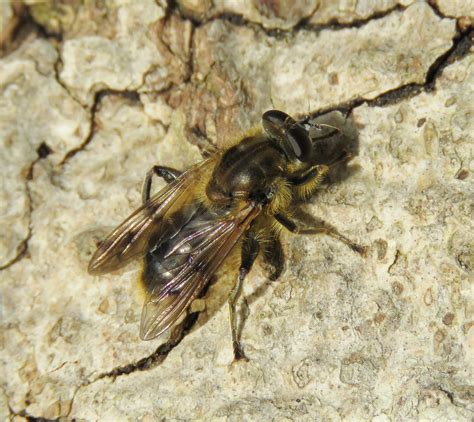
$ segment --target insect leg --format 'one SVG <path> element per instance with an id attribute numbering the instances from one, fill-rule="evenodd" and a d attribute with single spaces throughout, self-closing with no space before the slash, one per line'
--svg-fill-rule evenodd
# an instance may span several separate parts
<path id="1" fill-rule="evenodd" d="M 142 200 L 144 205 L 150 198 L 150 194 L 153 175 L 163 178 L 165 182 L 170 183 L 174 181 L 178 177 L 181 175 L 181 172 L 175 169 L 169 167 L 161 166 L 153 166 L 147 173 L 145 179 L 142 191 Z"/>
<path id="2" fill-rule="evenodd" d="M 283 214 L 279 213 L 274 216 L 276 220 L 288 230 L 293 233 L 298 234 L 325 234 L 341 241 L 351 248 L 351 249 L 360 254 L 365 256 L 368 247 L 357 244 L 338 232 L 336 229 L 323 222 L 322 221 L 320 226 L 312 227 L 300 227 L 293 221 L 288 217 Z"/>
<path id="3" fill-rule="evenodd" d="M 320 183 L 324 178 L 327 174 L 330 168 L 326 165 L 318 165 L 306 173 L 300 176 L 290 179 L 291 183 L 297 186 L 300 185 L 304 185 L 310 182 L 314 183 L 316 185 Z"/>
<path id="4" fill-rule="evenodd" d="M 240 360 L 242 359 L 247 360 L 240 343 L 240 334 L 237 322 L 236 303 L 241 293 L 243 282 L 257 256 L 259 252 L 259 244 L 253 232 L 249 232 L 242 245 L 241 262 L 237 281 L 228 298 L 230 323 L 231 327 L 233 347 L 234 357 L 234 361 Z"/>
<path id="5" fill-rule="evenodd" d="M 348 161 L 354 156 L 349 152 L 343 151 L 340 156 L 329 165 L 323 164 L 318 165 L 310 169 L 308 172 L 293 178 L 289 180 L 293 185 L 302 186 L 308 184 L 309 186 L 309 190 L 311 191 L 319 185 L 328 173 L 331 168 L 338 165 Z"/>
<path id="6" fill-rule="evenodd" d="M 272 235 L 265 243 L 264 251 L 262 256 L 264 261 L 262 263 L 265 270 L 268 273 L 267 276 L 271 281 L 277 280 L 283 271 L 284 267 L 284 255 L 281 243 L 277 235 Z"/>

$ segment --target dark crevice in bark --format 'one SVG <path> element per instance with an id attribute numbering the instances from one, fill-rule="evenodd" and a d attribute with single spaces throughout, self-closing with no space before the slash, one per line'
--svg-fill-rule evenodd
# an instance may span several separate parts
<path id="1" fill-rule="evenodd" d="M 446 67 L 462 59 L 468 55 L 473 44 L 472 36 L 474 33 L 474 29 L 464 33 L 457 33 L 453 40 L 453 45 L 444 53 L 437 58 L 430 66 L 426 73 L 425 80 L 423 83 L 410 83 L 387 91 L 372 99 L 358 98 L 333 106 L 321 109 L 311 114 L 311 117 L 316 117 L 329 112 L 337 110 L 347 115 L 355 108 L 365 103 L 372 107 L 381 107 L 393 105 L 405 100 L 413 98 L 423 92 L 433 92 L 436 88 L 436 82 Z"/>
<path id="2" fill-rule="evenodd" d="M 463 386 L 460 391 L 456 388 L 453 389 L 454 385 L 448 386 L 445 384 L 437 384 L 433 386 L 433 387 L 443 393 L 447 398 L 451 404 L 457 407 L 464 409 L 470 410 L 466 404 L 468 401 L 472 403 L 472 396 L 473 398 L 472 390 L 472 386 Z"/>
<path id="3" fill-rule="evenodd" d="M 451 404 L 456 405 L 454 398 L 454 394 L 453 393 L 442 386 L 440 385 L 437 386 L 438 390 L 445 394 L 449 400 Z"/>
<path id="4" fill-rule="evenodd" d="M 27 5 L 25 12 L 26 14 L 25 19 L 25 23 L 28 23 L 32 25 L 36 28 L 38 35 L 42 38 L 49 40 L 54 40 L 60 44 L 63 40 L 63 34 L 60 32 L 56 33 L 48 31 L 47 28 L 35 20 L 30 11 L 31 6 Z"/>
<path id="5" fill-rule="evenodd" d="M 427 2 L 428 4 L 436 15 L 441 18 L 446 18 L 448 17 L 444 15 L 439 8 L 438 4 L 437 4 L 436 0 L 427 0 Z"/>
<path id="6" fill-rule="evenodd" d="M 61 50 L 59 46 L 56 46 L 57 56 L 58 57 L 55 63 L 54 64 L 54 73 L 56 82 L 65 90 L 71 99 L 72 99 L 84 109 L 87 109 L 87 106 L 81 103 L 71 92 L 66 84 L 61 80 L 60 75 L 60 70 L 62 65 L 63 65 L 61 53 Z"/>
<path id="7" fill-rule="evenodd" d="M 40 159 L 46 158 L 49 155 L 54 151 L 44 142 L 43 141 L 37 149 L 37 153 Z"/>
<path id="8" fill-rule="evenodd" d="M 192 328 L 196 322 L 200 312 L 194 312 L 187 316 L 179 329 L 176 335 L 172 335 L 172 338 L 165 343 L 159 346 L 152 354 L 137 361 L 123 366 L 118 367 L 106 373 L 100 375 L 92 382 L 105 378 L 112 378 L 114 379 L 122 375 L 127 375 L 133 372 L 151 369 L 161 364 L 172 350 L 178 345 Z"/>
<path id="9" fill-rule="evenodd" d="M 101 374 L 92 379 L 80 384 L 73 393 L 69 410 L 66 416 L 67 419 L 72 412 L 75 399 L 80 389 L 88 386 L 102 379 L 111 378 L 114 382 L 117 377 L 124 375 L 128 375 L 134 372 L 138 372 L 152 369 L 158 366 L 164 362 L 168 355 L 184 338 L 192 329 L 197 321 L 200 312 L 193 312 L 186 316 L 183 322 L 178 326 L 174 328 L 170 339 L 166 342 L 160 345 L 152 354 L 132 363 L 114 368 L 110 371 Z"/>
<path id="10" fill-rule="evenodd" d="M 194 24 L 191 24 L 191 33 L 189 43 L 189 53 L 188 74 L 187 76 L 183 81 L 184 84 L 191 82 L 194 71 L 195 48 L 195 38 L 196 28 Z"/>
<path id="11" fill-rule="evenodd" d="M 93 138 L 95 134 L 97 127 L 96 118 L 96 114 L 100 106 L 101 102 L 104 97 L 113 95 L 128 99 L 133 102 L 140 102 L 138 91 L 121 91 L 109 89 L 105 89 L 95 92 L 93 104 L 91 108 L 90 115 L 90 125 L 89 132 L 85 138 L 81 145 L 67 152 L 64 158 L 59 165 L 62 167 L 73 157 L 79 152 L 83 150 L 90 142 Z"/>
<path id="12" fill-rule="evenodd" d="M 354 28 L 360 28 L 373 21 L 382 19 L 393 13 L 406 11 L 406 7 L 397 4 L 397 5 L 384 11 L 376 12 L 366 18 L 356 19 L 346 23 L 340 22 L 335 17 L 326 23 L 322 24 L 313 24 L 309 22 L 311 18 L 304 19 L 296 26 L 292 30 L 292 32 L 296 32 L 303 30 L 314 32 L 320 32 L 323 30 L 331 30 L 335 31 Z"/>
<path id="13" fill-rule="evenodd" d="M 7 45 L 0 48 L 0 58 L 5 56 L 16 50 L 32 33 L 41 38 L 48 40 L 52 40 L 55 42 L 62 42 L 62 35 L 50 33 L 34 19 L 30 12 L 30 8 L 27 4 L 19 4 L 18 17 L 18 21 L 12 33 L 11 38 L 7 43 Z"/>
<path id="14" fill-rule="evenodd" d="M 41 160 L 47 157 L 53 150 L 43 141 L 37 149 L 37 157 L 30 165 L 26 173 L 25 182 L 25 188 L 28 204 L 28 231 L 26 236 L 17 247 L 17 251 L 16 256 L 2 266 L 0 266 L 0 271 L 4 270 L 10 267 L 19 261 L 27 255 L 28 249 L 28 243 L 32 235 L 31 218 L 33 211 L 32 199 L 29 184 L 33 178 L 34 170 L 35 165 Z"/>
<path id="15" fill-rule="evenodd" d="M 445 53 L 438 57 L 428 70 L 426 75 L 425 90 L 432 91 L 435 87 L 436 80 L 442 73 L 445 67 L 465 57 L 469 52 L 473 44 L 473 38 L 474 32 L 472 29 L 464 33 L 457 33 L 453 40 L 453 45 Z"/>
<path id="16" fill-rule="evenodd" d="M 359 28 L 374 20 L 382 19 L 395 12 L 403 12 L 406 8 L 400 5 L 397 5 L 384 11 L 376 12 L 366 18 L 356 19 L 347 23 L 341 23 L 335 18 L 323 24 L 314 24 L 310 22 L 315 12 L 309 16 L 302 19 L 293 26 L 287 29 L 277 28 L 270 28 L 266 27 L 261 23 L 249 20 L 240 14 L 228 12 L 220 13 L 208 18 L 202 19 L 197 19 L 191 16 L 183 15 L 178 6 L 173 6 L 183 18 L 189 19 L 193 24 L 197 28 L 204 26 L 215 21 L 225 21 L 240 27 L 251 27 L 261 30 L 268 36 L 279 39 L 303 30 L 317 33 L 323 30 L 331 30 L 336 31 L 351 28 Z"/>
<path id="17" fill-rule="evenodd" d="M 387 271 L 388 274 L 391 274 L 392 267 L 393 269 L 397 263 L 402 255 L 399 249 L 397 249 L 393 260 L 392 263 L 388 266 Z"/>
<path id="18" fill-rule="evenodd" d="M 67 153 L 61 162 L 59 166 L 64 166 L 68 160 L 72 158 L 76 154 L 86 147 L 95 135 L 96 127 L 96 113 L 100 104 L 100 100 L 99 96 L 100 92 L 96 92 L 94 99 L 93 104 L 91 108 L 90 115 L 89 131 L 87 135 L 81 145 L 67 152 Z"/>
<path id="19" fill-rule="evenodd" d="M 454 36 L 452 46 L 446 52 L 441 55 L 431 64 L 426 73 L 425 82 L 421 84 L 416 83 L 412 83 L 386 92 L 374 99 L 367 101 L 369 105 L 379 107 L 394 104 L 406 99 L 411 98 L 423 91 L 426 92 L 433 92 L 436 87 L 436 81 L 441 76 L 444 69 L 455 62 L 460 60 L 467 56 L 473 44 L 472 36 L 473 32 L 472 30 L 463 34 L 458 33 Z"/>
<path id="20" fill-rule="evenodd" d="M 10 267 L 19 261 L 26 255 L 28 248 L 28 242 L 31 237 L 31 230 L 29 227 L 29 231 L 26 238 L 25 239 L 21 241 L 17 248 L 17 253 L 15 257 L 2 266 L 0 266 L 0 271 L 4 270 Z M 32 202 L 29 199 L 30 203 Z"/>
<path id="21" fill-rule="evenodd" d="M 27 421 L 38 422 L 49 422 L 58 421 L 61 419 L 50 419 L 42 417 L 33 416 L 31 415 L 24 409 L 17 411 L 13 410 L 9 403 L 7 401 L 7 405 L 9 413 L 9 420 L 13 420 L 15 418 L 23 418 L 27 420 Z M 0 387 L 5 395 L 8 401 L 8 397 L 4 389 Z"/>
<path id="22" fill-rule="evenodd" d="M 55 419 L 51 419 L 45 418 L 40 416 L 40 417 L 33 416 L 27 413 L 26 410 L 22 410 L 18 412 L 14 412 L 11 408 L 10 410 L 10 414 L 14 417 L 21 417 L 25 419 L 29 422 L 53 422 L 60 421 L 60 418 Z"/>

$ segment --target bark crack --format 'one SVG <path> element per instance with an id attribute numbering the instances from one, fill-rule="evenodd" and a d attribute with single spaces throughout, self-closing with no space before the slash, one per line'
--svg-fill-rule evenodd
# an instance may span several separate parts
<path id="1" fill-rule="evenodd" d="M 437 389 L 445 394 L 451 403 L 451 404 L 456 405 L 454 398 L 454 394 L 453 393 L 442 386 L 438 384 Z"/>
<path id="2" fill-rule="evenodd" d="M 72 158 L 79 152 L 83 150 L 91 141 L 95 134 L 97 129 L 96 114 L 100 106 L 102 99 L 107 96 L 113 95 L 118 96 L 129 99 L 132 101 L 140 101 L 138 91 L 130 91 L 126 90 L 122 91 L 110 89 L 104 89 L 97 91 L 94 95 L 94 99 L 93 104 L 90 111 L 90 122 L 89 131 L 83 142 L 79 146 L 68 151 L 65 155 L 63 159 L 59 164 L 61 168 Z"/>
<path id="3" fill-rule="evenodd" d="M 23 409 L 17 412 L 15 411 L 9 406 L 9 412 L 12 417 L 20 417 L 26 419 L 26 421 L 31 422 L 55 422 L 60 420 L 60 418 L 54 419 L 50 419 L 40 416 L 33 416 L 29 414 L 26 410 L 27 409 Z"/>
<path id="4" fill-rule="evenodd" d="M 78 100 L 72 93 L 69 89 L 67 85 L 63 82 L 60 76 L 60 69 L 63 64 L 61 53 L 61 50 L 59 46 L 54 46 L 57 52 L 58 57 L 55 63 L 54 64 L 54 74 L 56 82 L 66 91 L 69 96 L 74 101 L 84 109 L 88 108 Z"/>
<path id="5" fill-rule="evenodd" d="M 401 256 L 401 253 L 399 249 L 397 249 L 393 260 L 392 263 L 388 266 L 387 271 L 388 274 L 391 274 L 392 269 L 393 269 L 399 260 Z"/>
<path id="6" fill-rule="evenodd" d="M 41 160 L 47 157 L 52 151 L 50 147 L 44 142 L 37 148 L 37 157 L 30 165 L 27 172 L 25 180 L 25 188 L 28 204 L 28 228 L 26 237 L 23 239 L 17 247 L 17 254 L 8 262 L 0 267 L 0 271 L 4 270 L 12 266 L 26 256 L 28 251 L 28 243 L 32 235 L 32 221 L 33 205 L 30 187 L 30 183 L 33 178 L 35 165 Z"/>
<path id="7" fill-rule="evenodd" d="M 260 30 L 270 37 L 278 39 L 289 35 L 293 35 L 302 30 L 310 32 L 318 33 L 324 30 L 331 30 L 335 31 L 352 28 L 360 28 L 374 20 L 382 19 L 391 14 L 397 12 L 403 12 L 407 8 L 400 5 L 396 5 L 384 11 L 376 12 L 366 18 L 356 19 L 347 23 L 342 23 L 334 18 L 323 24 L 314 24 L 309 21 L 317 11 L 317 8 L 306 17 L 303 18 L 293 26 L 287 29 L 277 28 L 267 28 L 264 24 L 254 21 L 249 20 L 242 15 L 237 13 L 227 12 L 223 12 L 209 18 L 202 19 L 202 20 L 183 15 L 177 6 L 176 10 L 183 19 L 189 19 L 195 28 L 199 28 L 216 21 L 225 21 L 236 26 L 243 27 L 248 27 Z"/>
<path id="8" fill-rule="evenodd" d="M 312 24 L 309 22 L 310 18 L 304 19 L 292 29 L 292 32 L 298 32 L 299 30 L 303 30 L 318 33 L 324 30 L 330 30 L 337 31 L 347 29 L 363 27 L 372 21 L 380 20 L 396 12 L 404 12 L 407 8 L 398 4 L 384 11 L 375 12 L 371 15 L 365 18 L 355 19 L 350 22 L 346 23 L 341 22 L 334 18 L 323 24 Z"/>
<path id="9" fill-rule="evenodd" d="M 409 83 L 384 92 L 372 99 L 368 99 L 361 97 L 333 106 L 321 109 L 311 114 L 312 118 L 333 111 L 340 111 L 348 116 L 353 109 L 365 103 L 370 107 L 381 107 L 393 105 L 405 100 L 413 98 L 423 92 L 434 92 L 436 88 L 436 82 L 446 67 L 462 59 L 468 55 L 473 44 L 473 37 L 474 31 L 472 29 L 464 33 L 457 32 L 452 41 L 452 46 L 444 53 L 435 59 L 428 69 L 423 83 Z"/>
<path id="10" fill-rule="evenodd" d="M 93 383 L 104 378 L 112 378 L 114 381 L 118 376 L 126 375 L 138 371 L 143 371 L 155 368 L 163 363 L 169 354 L 183 339 L 192 329 L 198 318 L 200 312 L 193 312 L 187 316 L 181 325 L 176 327 L 169 340 L 158 347 L 152 354 L 132 363 L 117 367 L 107 372 L 98 375 L 91 383 Z"/>
<path id="11" fill-rule="evenodd" d="M 91 385 L 103 379 L 108 378 L 112 379 L 113 383 L 119 376 L 128 375 L 134 372 L 138 372 L 150 370 L 162 364 L 170 353 L 184 338 L 192 329 L 198 318 L 200 312 L 193 312 L 186 317 L 180 326 L 175 327 L 170 339 L 161 345 L 151 354 L 132 363 L 116 367 L 110 371 L 100 374 L 93 379 L 87 381 L 79 385 L 75 390 L 72 397 L 70 407 L 66 417 L 68 419 L 72 411 L 75 399 L 80 389 Z"/>
<path id="12" fill-rule="evenodd" d="M 445 387 L 447 386 L 440 383 L 433 386 L 436 389 L 444 394 L 452 405 L 458 407 L 462 409 L 470 410 L 468 405 L 464 402 L 471 402 L 473 397 L 472 390 L 469 386 L 464 388 L 464 394 L 456 388 L 455 387 L 453 392 L 453 387 L 451 384 L 451 388 Z"/>
<path id="13" fill-rule="evenodd" d="M 44 417 L 38 416 L 40 417 L 30 415 L 26 410 L 27 409 L 21 409 L 23 410 L 16 411 L 12 408 L 10 404 L 8 395 L 3 387 L 0 387 L 6 399 L 9 415 L 10 416 L 9 420 L 14 420 L 14 418 L 19 417 L 26 419 L 28 421 L 48 422 L 49 421 L 59 421 L 59 417 L 58 419 L 49 419 Z"/>
<path id="14" fill-rule="evenodd" d="M 427 3 L 431 8 L 436 15 L 441 18 L 449 18 L 449 17 L 443 14 L 440 9 L 437 3 L 436 4 L 436 0 L 427 0 Z"/>

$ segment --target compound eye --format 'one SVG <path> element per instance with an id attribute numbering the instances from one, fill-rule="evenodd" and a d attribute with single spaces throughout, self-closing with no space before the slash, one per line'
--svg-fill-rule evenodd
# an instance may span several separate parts
<path id="1" fill-rule="evenodd" d="M 262 124 L 264 129 L 271 137 L 276 139 L 281 140 L 285 137 L 286 126 L 290 120 L 292 124 L 292 120 L 290 116 L 283 112 L 278 110 L 270 110 L 265 112 L 262 116 Z"/>
<path id="2" fill-rule="evenodd" d="M 302 162 L 308 162 L 312 154 L 312 144 L 307 130 L 286 113 L 278 110 L 269 110 L 263 114 L 262 119 L 263 126 L 267 134 L 272 138 L 276 140 L 289 160 L 298 160 Z"/>
<path id="3" fill-rule="evenodd" d="M 285 154 L 291 159 L 295 158 L 302 162 L 307 162 L 310 160 L 312 151 L 312 144 L 308 133 L 301 125 L 295 124 L 286 132 L 286 136 L 284 140 L 283 139 Z"/>

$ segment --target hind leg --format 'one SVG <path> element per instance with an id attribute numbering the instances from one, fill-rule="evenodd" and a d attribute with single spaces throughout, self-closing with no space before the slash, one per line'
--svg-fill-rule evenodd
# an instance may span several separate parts
<path id="1" fill-rule="evenodd" d="M 244 240 L 242 245 L 241 262 L 237 282 L 228 297 L 230 323 L 231 327 L 234 358 L 234 362 L 240 360 L 247 360 L 240 343 L 240 331 L 241 327 L 238 326 L 236 307 L 236 304 L 242 290 L 243 282 L 259 253 L 259 244 L 255 237 L 254 233 L 250 232 Z"/>
<path id="2" fill-rule="evenodd" d="M 278 236 L 273 233 L 270 238 L 265 242 L 264 249 L 262 256 L 263 260 L 262 265 L 267 274 L 268 279 L 272 281 L 277 280 L 283 271 L 285 266 L 284 255 L 282 246 L 280 240 Z"/>

